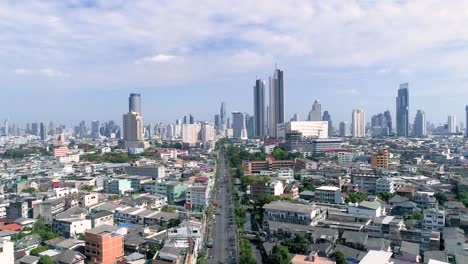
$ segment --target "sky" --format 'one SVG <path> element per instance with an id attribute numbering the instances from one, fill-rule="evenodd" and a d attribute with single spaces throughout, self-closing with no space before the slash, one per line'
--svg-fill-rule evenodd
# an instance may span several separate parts
<path id="1" fill-rule="evenodd" d="M 352 109 L 364 109 L 368 122 L 371 116 L 389 109 L 395 118 L 395 98 L 400 83 L 409 82 L 411 123 L 418 108 L 425 111 L 427 120 L 436 123 L 445 123 L 449 114 L 456 115 L 458 121 L 463 121 L 465 106 L 468 102 L 468 1 L 401 0 L 395 1 L 322 0 L 312 1 L 278 0 L 199 0 L 195 1 L 95 0 L 17 1 L 5 0 L 0 2 L 0 120 L 8 117 L 13 123 L 39 122 L 52 120 L 57 123 L 75 124 L 82 120 L 121 121 L 123 112 L 128 111 L 128 97 L 131 92 L 141 93 L 144 122 L 170 122 L 190 112 L 198 119 L 212 121 L 224 100 L 229 111 L 253 112 L 253 87 L 256 78 L 269 79 L 276 65 L 284 71 L 285 115 L 287 120 L 296 112 L 304 120 L 316 98 L 322 103 L 322 110 L 328 110 L 334 122 L 350 121 Z"/>

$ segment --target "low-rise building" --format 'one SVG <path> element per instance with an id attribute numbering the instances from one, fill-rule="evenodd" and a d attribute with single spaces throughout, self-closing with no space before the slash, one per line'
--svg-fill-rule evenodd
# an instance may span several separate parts
<path id="1" fill-rule="evenodd" d="M 113 264 L 122 259 L 123 255 L 123 235 L 119 232 L 119 228 L 113 226 L 107 225 L 103 225 L 86 231 L 84 236 L 85 242 L 85 255 L 92 261 L 101 264 Z"/>
<path id="2" fill-rule="evenodd" d="M 315 191 L 314 200 L 323 203 L 342 204 L 344 201 L 339 187 L 333 186 L 322 186 L 315 189 Z"/>
<path id="3" fill-rule="evenodd" d="M 423 229 L 433 231 L 443 231 L 443 229 L 445 225 L 445 212 L 446 211 L 435 208 L 430 208 L 432 209 L 427 209 L 423 211 L 423 216 L 424 216 L 422 224 Z"/>
<path id="4" fill-rule="evenodd" d="M 312 225 L 316 220 L 317 214 L 318 216 L 321 211 L 312 205 L 307 205 L 291 203 L 287 202 L 277 201 L 263 205 L 264 213 L 264 221 L 272 221 L 283 222 L 302 225 Z"/>

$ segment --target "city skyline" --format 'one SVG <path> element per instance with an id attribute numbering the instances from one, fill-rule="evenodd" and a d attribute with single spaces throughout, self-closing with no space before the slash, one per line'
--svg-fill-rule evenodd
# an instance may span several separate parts
<path id="1" fill-rule="evenodd" d="M 468 92 L 464 70 L 468 55 L 464 44 L 468 37 L 462 33 L 465 21 L 461 11 L 466 9 L 467 3 L 454 1 L 449 4 L 432 1 L 407 3 L 399 1 L 385 3 L 372 3 L 353 1 L 347 3 L 317 2 L 295 4 L 267 5 L 254 15 L 249 12 L 251 6 L 242 0 L 234 11 L 222 7 L 225 2 L 204 2 L 209 8 L 200 13 L 195 12 L 196 8 L 169 3 L 96 2 L 87 1 L 81 5 L 77 2 L 50 2 L 32 4 L 7 2 L 0 4 L 2 20 L 10 22 L 4 25 L 4 52 L 0 53 L 3 63 L 0 69 L 0 76 L 3 80 L 2 95 L 8 98 L 0 108 L 0 119 L 10 118 L 12 123 L 23 123 L 50 119 L 60 122 L 87 120 L 117 120 L 123 110 L 121 102 L 130 92 L 143 93 L 148 103 L 143 106 L 146 120 L 169 122 L 192 110 L 193 101 L 197 102 L 197 117 L 209 121 L 221 101 L 227 101 L 231 109 L 251 113 L 251 100 L 245 100 L 246 94 L 251 94 L 253 76 L 265 79 L 271 75 L 271 67 L 277 62 L 285 72 L 285 120 L 296 113 L 305 118 L 313 100 L 318 99 L 336 121 L 349 121 L 349 112 L 356 107 L 365 110 L 370 116 L 390 108 L 395 118 L 393 97 L 398 83 L 409 82 L 411 102 L 409 118 L 413 118 L 417 108 L 425 111 L 427 119 L 436 123 L 445 123 L 448 115 L 456 115 L 460 121 Z M 206 31 L 189 30 L 178 23 L 163 23 L 167 21 L 184 21 L 185 17 L 193 17 L 189 24 Z M 437 19 L 420 10 L 442 10 Z M 290 20 L 309 25 L 308 29 L 291 25 Z M 280 6 L 287 6 L 289 12 L 284 12 Z M 395 24 L 390 29 L 386 26 L 390 21 Z M 100 23 L 93 22 L 96 17 L 101 17 Z"/>

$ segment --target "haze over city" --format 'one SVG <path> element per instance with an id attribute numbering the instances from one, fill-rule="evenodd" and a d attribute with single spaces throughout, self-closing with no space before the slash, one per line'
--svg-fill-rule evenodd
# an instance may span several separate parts
<path id="1" fill-rule="evenodd" d="M 10 122 L 21 124 L 41 120 L 71 125 L 83 120 L 121 120 L 121 114 L 126 111 L 126 98 L 131 91 L 141 93 L 143 97 L 142 111 L 146 123 L 171 122 L 191 112 L 197 120 L 213 121 L 213 115 L 218 112 L 221 101 L 227 102 L 228 110 L 253 113 L 252 90 L 256 77 L 267 80 L 273 73 L 275 63 L 284 71 L 285 120 L 297 113 L 304 121 L 315 99 L 320 100 L 323 110 L 328 110 L 336 124 L 341 121 L 351 122 L 351 110 L 358 108 L 366 110 L 368 123 L 372 115 L 390 110 L 395 117 L 395 96 L 400 83 L 408 82 L 411 104 L 409 116 L 412 121 L 417 109 L 425 111 L 427 120 L 437 124 L 446 124 L 448 114 L 464 121 L 464 108 L 468 94 L 466 70 L 468 62 L 466 21 L 468 12 L 468 3 L 464 1 L 307 1 L 239 1 L 233 6 L 231 1 L 63 1 L 31 2 L 5 1 L 0 4 L 0 70 L 2 101 L 0 108 L 0 119 L 10 118 Z"/>

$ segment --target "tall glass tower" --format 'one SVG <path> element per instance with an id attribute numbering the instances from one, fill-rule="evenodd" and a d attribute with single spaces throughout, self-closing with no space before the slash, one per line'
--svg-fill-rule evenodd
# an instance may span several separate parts
<path id="1" fill-rule="evenodd" d="M 396 99 L 396 132 L 397 136 L 402 137 L 408 137 L 409 131 L 409 100 L 408 83 L 399 84 L 401 85 L 398 91 L 398 95 Z"/>
<path id="2" fill-rule="evenodd" d="M 140 114 L 141 116 L 141 98 L 140 94 L 132 93 L 131 92 L 129 99 L 129 112 L 136 112 Z"/>
<path id="3" fill-rule="evenodd" d="M 264 119 L 265 111 L 265 81 L 261 80 L 262 79 L 257 79 L 254 88 L 254 122 L 253 127 L 254 135 L 257 137 L 263 138 L 265 135 L 265 117 Z"/>
<path id="4" fill-rule="evenodd" d="M 269 96 L 270 97 L 269 104 L 270 109 L 269 124 L 270 126 L 269 133 L 271 137 L 277 137 L 277 124 L 284 123 L 284 90 L 283 71 L 279 69 L 278 70 L 275 65 L 275 70 L 273 75 L 270 79 Z"/>

